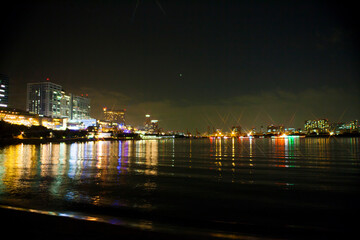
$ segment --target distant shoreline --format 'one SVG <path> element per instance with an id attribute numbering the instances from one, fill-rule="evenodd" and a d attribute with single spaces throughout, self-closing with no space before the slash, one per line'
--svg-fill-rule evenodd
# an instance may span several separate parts
<path id="1" fill-rule="evenodd" d="M 138 139 L 128 138 L 122 138 L 114 139 L 116 138 L 102 139 L 96 139 L 76 138 L 67 138 L 63 139 L 51 138 L 47 138 L 39 139 L 41 138 L 21 139 L 14 138 L 12 139 L 0 139 L 0 145 L 11 145 L 23 143 L 24 144 L 36 144 L 55 143 L 62 143 L 62 142 L 66 143 L 85 142 L 104 141 L 110 141 L 129 140 L 136 140 Z"/>
<path id="2" fill-rule="evenodd" d="M 19 139 L 13 138 L 15 139 L 0 139 L 0 145 L 11 145 L 23 143 L 24 144 L 33 144 L 52 143 L 57 143 L 64 142 L 68 143 L 79 142 L 83 142 L 94 141 L 96 140 L 84 139 L 42 139 L 38 138 L 28 139 Z"/>
<path id="3" fill-rule="evenodd" d="M 23 143 L 24 144 L 36 144 L 57 143 L 66 143 L 85 142 L 106 141 L 114 141 L 135 140 L 146 140 L 148 139 L 134 138 L 124 137 L 122 138 L 112 138 L 98 139 L 76 138 L 67 138 L 63 139 L 53 138 L 42 138 L 44 139 L 38 138 L 20 139 L 16 138 L 4 139 L 0 139 L 0 146 L 9 145 L 14 145 Z M 324 135 L 306 135 L 303 137 L 308 138 L 359 138 L 360 136 L 358 135 L 338 135 L 334 136 Z M 192 137 L 189 137 L 185 138 L 180 138 L 183 139 L 205 139 L 203 138 Z M 261 136 L 261 138 L 272 138 L 269 136 Z M 253 138 L 259 138 L 259 136 L 253 136 Z"/>

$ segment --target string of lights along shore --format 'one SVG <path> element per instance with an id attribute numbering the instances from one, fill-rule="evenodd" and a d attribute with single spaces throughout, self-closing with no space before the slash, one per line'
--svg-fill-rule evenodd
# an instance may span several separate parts
<path id="1" fill-rule="evenodd" d="M 144 115 L 144 122 L 142 126 L 134 126 L 130 123 L 126 123 L 126 109 L 114 109 L 106 107 L 103 108 L 103 119 L 96 119 L 91 117 L 91 97 L 86 93 L 79 95 L 68 93 L 60 84 L 52 82 L 49 77 L 43 81 L 28 83 L 27 87 L 26 110 L 12 108 L 9 102 L 9 77 L 1 73 L 0 78 L 0 120 L 13 124 L 31 126 L 43 126 L 52 130 L 62 130 L 85 131 L 91 129 L 88 138 L 117 138 L 118 136 L 132 138 L 141 138 L 145 139 L 150 138 L 181 137 L 215 137 L 219 138 L 238 137 L 258 137 L 315 136 L 326 136 L 350 134 L 359 134 L 359 125 L 358 120 L 346 122 L 330 122 L 326 119 L 315 119 L 305 120 L 304 129 L 271 124 L 265 127 L 245 129 L 238 125 L 232 127 L 228 129 L 221 129 L 214 126 L 207 126 L 207 131 L 202 133 L 197 130 L 195 134 L 188 131 L 184 131 L 164 130 L 159 124 L 159 120 L 152 118 L 150 114 Z"/>

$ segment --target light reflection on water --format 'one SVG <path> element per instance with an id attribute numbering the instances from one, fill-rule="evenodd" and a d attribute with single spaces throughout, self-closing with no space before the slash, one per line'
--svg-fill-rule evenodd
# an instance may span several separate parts
<path id="1" fill-rule="evenodd" d="M 359 154 L 360 150 L 358 138 L 288 138 L 258 139 L 248 138 L 228 139 L 119 141 L 103 141 L 67 144 L 63 143 L 52 143 L 36 145 L 17 144 L 0 148 L 0 204 L 16 206 L 25 208 L 64 212 L 69 209 L 79 211 L 90 217 L 88 212 L 97 211 L 107 215 L 139 217 L 139 221 L 150 223 L 153 215 L 166 222 L 168 217 L 182 219 L 190 225 L 194 224 L 189 219 L 191 213 L 199 213 L 199 220 L 210 222 L 226 219 L 233 222 L 243 222 L 249 214 L 247 209 L 267 208 L 271 209 L 275 207 L 301 209 L 305 206 L 318 207 L 331 209 L 334 205 L 327 196 L 337 197 L 340 203 L 347 203 L 339 194 L 356 195 L 360 176 Z M 311 197 L 314 192 L 321 193 L 321 201 Z M 299 194 L 303 195 L 301 201 L 297 200 Z"/>

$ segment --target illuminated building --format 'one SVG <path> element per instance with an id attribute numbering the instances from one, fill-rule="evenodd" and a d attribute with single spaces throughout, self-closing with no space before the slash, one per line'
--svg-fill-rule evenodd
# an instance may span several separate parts
<path id="1" fill-rule="evenodd" d="M 67 95 L 63 90 L 62 93 L 62 97 L 60 101 L 61 106 L 60 111 L 61 117 L 66 118 L 71 118 L 72 110 L 72 100 L 71 95 Z"/>
<path id="2" fill-rule="evenodd" d="M 346 123 L 332 123 L 330 126 L 331 132 L 335 133 L 336 134 L 352 133 L 356 133 L 359 132 L 358 124 L 358 120 L 354 120 Z"/>
<path id="3" fill-rule="evenodd" d="M 39 114 L 40 116 L 55 117 L 61 117 L 60 108 L 61 108 L 62 88 L 60 85 L 51 82 L 47 81 L 46 82 L 34 83 L 27 83 L 27 97 L 26 110 L 31 113 L 35 114 Z"/>
<path id="4" fill-rule="evenodd" d="M 73 95 L 75 94 L 70 94 L 71 96 L 71 114 L 70 118 L 73 120 L 86 119 L 90 119 L 90 100 L 88 97 Z"/>
<path id="5" fill-rule="evenodd" d="M 299 131 L 294 128 L 285 128 L 285 132 L 287 135 L 296 134 L 294 133 L 299 133 Z"/>
<path id="6" fill-rule="evenodd" d="M 159 129 L 158 120 L 151 120 L 151 124 L 150 131 L 156 133 L 160 132 L 159 131 Z"/>
<path id="7" fill-rule="evenodd" d="M 110 122 L 117 123 L 121 125 L 125 125 L 125 109 L 119 110 L 109 110 L 105 107 L 104 109 L 103 107 L 104 116 L 105 120 Z"/>
<path id="8" fill-rule="evenodd" d="M 0 120 L 3 121 L 13 124 L 20 125 L 24 125 L 29 127 L 35 125 L 33 126 L 38 126 L 41 124 L 41 120 L 38 115 L 32 114 L 29 113 L 22 110 L 12 108 L 8 108 L 0 107 Z"/>
<path id="9" fill-rule="evenodd" d="M 231 136 L 237 136 L 241 135 L 242 131 L 242 130 L 241 126 L 233 126 L 232 129 Z"/>
<path id="10" fill-rule="evenodd" d="M 283 133 L 284 133 L 284 126 L 280 125 L 279 126 L 271 125 L 267 127 L 267 134 L 272 134 L 279 135 Z"/>
<path id="11" fill-rule="evenodd" d="M 359 128 L 358 121 L 359 120 L 353 120 L 355 121 L 350 121 L 348 124 L 348 129 L 358 131 L 358 126 Z"/>
<path id="12" fill-rule="evenodd" d="M 48 77 L 45 82 L 33 83 L 27 83 L 27 97 L 26 108 L 28 112 L 42 116 L 50 117 L 55 118 L 68 118 L 72 120 L 90 119 L 90 100 L 88 97 L 73 95 L 75 94 L 66 94 L 61 85 L 56 84 L 49 81 Z"/>
<path id="13" fill-rule="evenodd" d="M 96 119 L 80 119 L 78 120 L 70 120 L 64 123 L 64 126 L 66 123 L 66 128 L 73 130 L 77 130 L 86 129 L 89 127 L 94 127 L 95 129 L 97 124 Z M 65 118 L 64 120 L 66 120 Z"/>
<path id="14" fill-rule="evenodd" d="M 304 127 L 305 131 L 307 131 L 308 134 L 315 133 L 319 134 L 320 133 L 328 133 L 329 131 L 329 124 L 327 119 L 320 119 L 316 120 L 307 120 L 305 123 Z"/>
<path id="15" fill-rule="evenodd" d="M 19 109 L 11 108 L 6 108 L 0 107 L 0 120 L 3 121 L 13 124 L 20 125 L 24 125 L 28 127 L 35 126 L 40 126 L 40 125 L 50 129 L 65 129 L 66 127 L 66 119 L 58 118 L 45 117 L 41 117 L 37 114 L 33 114 Z"/>
<path id="16" fill-rule="evenodd" d="M 148 114 L 144 116 L 146 117 L 146 118 L 144 126 L 144 130 L 146 131 L 150 130 L 151 126 L 151 122 L 150 115 Z"/>
<path id="17" fill-rule="evenodd" d="M 151 116 L 148 114 L 145 115 L 145 116 L 144 131 L 151 134 L 156 133 L 160 133 L 160 129 L 159 127 L 158 120 L 151 119 Z"/>
<path id="18" fill-rule="evenodd" d="M 74 130 L 86 129 L 91 126 L 96 126 L 96 119 L 88 119 L 70 120 L 67 118 L 60 118 L 42 117 L 37 114 L 33 114 L 19 109 L 10 108 L 6 108 L 0 107 L 0 121 L 4 121 L 13 124 L 20 125 L 24 125 L 29 127 L 34 126 L 43 126 L 50 129 L 61 129 L 65 130 L 66 128 Z"/>
<path id="19" fill-rule="evenodd" d="M 9 80 L 8 76 L 4 75 L 5 74 L 0 74 L 0 107 L 8 107 L 8 98 L 9 90 L 8 92 L 9 86 Z"/>

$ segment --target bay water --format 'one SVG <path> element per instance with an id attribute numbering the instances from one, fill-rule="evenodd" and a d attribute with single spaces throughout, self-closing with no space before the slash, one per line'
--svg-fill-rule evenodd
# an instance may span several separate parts
<path id="1" fill-rule="evenodd" d="M 284 138 L 175 139 L 126 141 L 97 141 L 72 143 L 20 144 L 0 147 L 0 205 L 5 208 L 11 208 L 67 217 L 104 222 L 126 226 L 134 229 L 187 234 L 191 236 L 204 236 L 233 239 L 246 237 L 259 238 L 289 238 L 341 236 L 355 229 L 356 225 L 353 219 L 359 211 L 360 155 L 360 145 L 359 138 L 309 138 L 288 137 Z"/>

